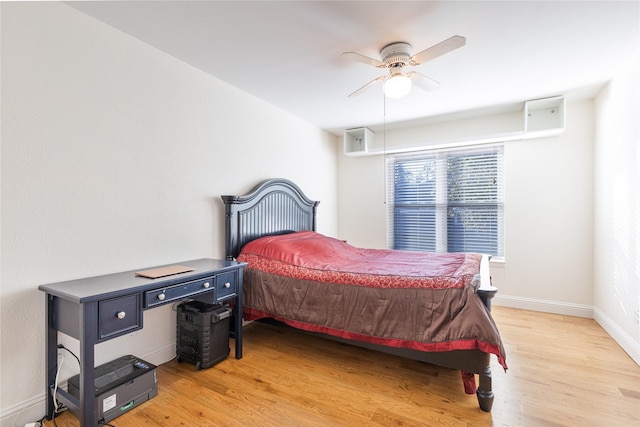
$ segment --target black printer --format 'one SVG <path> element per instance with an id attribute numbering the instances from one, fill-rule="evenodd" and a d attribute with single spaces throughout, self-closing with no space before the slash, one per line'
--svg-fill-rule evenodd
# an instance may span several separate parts
<path id="1" fill-rule="evenodd" d="M 126 355 L 95 368 L 95 395 L 96 399 L 95 420 L 96 424 L 109 422 L 111 420 L 157 395 L 157 383 L 156 366 L 132 355 Z M 68 392 L 79 400 L 79 374 L 68 379 Z"/>

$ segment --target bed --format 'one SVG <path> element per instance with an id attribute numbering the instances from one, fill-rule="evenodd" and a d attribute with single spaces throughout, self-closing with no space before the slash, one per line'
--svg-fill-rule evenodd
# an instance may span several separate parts
<path id="1" fill-rule="evenodd" d="M 244 294 L 243 315 L 245 320 L 273 319 L 295 328 L 347 343 L 461 371 L 462 384 L 466 394 L 476 393 L 480 409 L 490 413 L 493 403 L 490 362 L 492 354 L 496 356 L 501 366 L 507 370 L 504 348 L 497 328 L 490 314 L 490 300 L 497 290 L 490 283 L 487 255 L 466 253 L 442 254 L 357 248 L 343 241 L 316 232 L 316 215 L 319 202 L 309 199 L 295 183 L 285 179 L 270 179 L 259 184 L 247 194 L 222 196 L 225 207 L 225 249 L 227 259 L 235 259 L 249 263 L 244 273 Z"/>

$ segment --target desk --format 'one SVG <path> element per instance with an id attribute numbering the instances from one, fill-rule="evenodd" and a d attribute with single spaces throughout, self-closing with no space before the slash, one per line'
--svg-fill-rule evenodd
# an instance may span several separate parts
<path id="1" fill-rule="evenodd" d="M 152 279 L 138 276 L 134 273 L 148 268 L 63 282 L 41 285 L 37 288 L 46 293 L 46 369 L 47 415 L 50 419 L 55 407 L 52 394 L 57 370 L 58 330 L 80 341 L 80 400 L 61 389 L 57 389 L 57 399 L 66 405 L 79 420 L 82 427 L 95 426 L 98 421 L 95 417 L 96 404 L 94 391 L 95 375 L 94 345 L 143 328 L 143 311 L 166 304 L 178 302 L 185 299 L 192 299 L 209 303 L 233 302 L 233 322 L 231 336 L 235 338 L 235 358 L 242 359 L 242 284 L 243 268 L 248 264 L 232 261 L 209 259 L 200 259 L 172 264 L 189 267 L 193 271 Z"/>

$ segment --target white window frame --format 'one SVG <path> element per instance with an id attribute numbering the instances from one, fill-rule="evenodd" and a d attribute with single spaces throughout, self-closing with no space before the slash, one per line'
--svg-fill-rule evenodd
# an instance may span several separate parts
<path id="1" fill-rule="evenodd" d="M 386 185 L 387 231 L 387 248 L 393 248 L 394 240 L 394 202 L 395 198 L 394 167 L 396 159 L 427 156 L 437 156 L 436 161 L 436 252 L 447 253 L 447 164 L 446 155 L 451 154 L 458 154 L 466 152 L 470 154 L 489 151 L 496 151 L 499 157 L 497 176 L 498 199 L 499 207 L 497 214 L 497 254 L 492 254 L 496 260 L 503 260 L 505 252 L 504 243 L 504 143 L 485 145 L 481 147 L 465 147 L 431 150 L 423 150 L 410 153 L 392 154 L 385 155 Z"/>

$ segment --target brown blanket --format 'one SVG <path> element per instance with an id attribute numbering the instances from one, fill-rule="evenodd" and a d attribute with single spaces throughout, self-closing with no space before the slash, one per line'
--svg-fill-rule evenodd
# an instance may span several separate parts
<path id="1" fill-rule="evenodd" d="M 427 352 L 476 349 L 496 355 L 501 365 L 506 369 L 505 353 L 498 330 L 489 312 L 476 293 L 479 282 L 479 261 L 474 269 L 474 274 L 470 274 L 467 258 L 473 261 L 475 257 L 458 256 L 460 265 L 444 268 L 436 263 L 434 269 L 448 272 L 440 275 L 434 273 L 421 283 L 447 283 L 448 285 L 426 286 L 416 284 L 417 275 L 400 286 L 389 285 L 394 276 L 401 276 L 402 270 L 382 271 L 379 262 L 381 255 L 393 255 L 393 251 L 380 251 L 377 266 L 367 267 L 367 272 L 339 271 L 341 279 L 335 281 L 336 271 L 329 269 L 333 282 L 324 280 L 328 277 L 315 268 L 315 262 L 300 256 L 306 252 L 295 245 L 295 256 L 277 254 L 288 247 L 282 244 L 276 253 L 271 248 L 265 252 L 261 249 L 270 247 L 263 242 L 247 244 L 237 259 L 250 263 L 244 274 L 244 318 L 249 321 L 270 316 L 300 329 L 392 347 L 409 348 Z M 331 246 L 330 251 L 343 246 L 335 244 L 335 239 L 326 238 Z M 272 265 L 274 260 L 279 267 L 262 270 L 259 266 Z M 446 265 L 452 260 L 451 254 L 442 254 Z M 315 246 L 324 239 L 317 239 L 314 232 L 312 240 Z M 303 275 L 291 273 L 299 267 L 303 270 Z M 381 286 L 373 280 L 376 276 L 386 285 Z M 281 238 L 289 242 L 295 236 L 287 235 Z M 327 253 L 326 249 L 316 249 L 312 253 Z M 368 277 L 366 281 L 358 279 L 362 274 Z M 336 265 L 344 265 L 344 256 Z M 417 267 L 407 262 L 413 272 Z M 417 257 L 425 255 L 416 252 Z"/>

